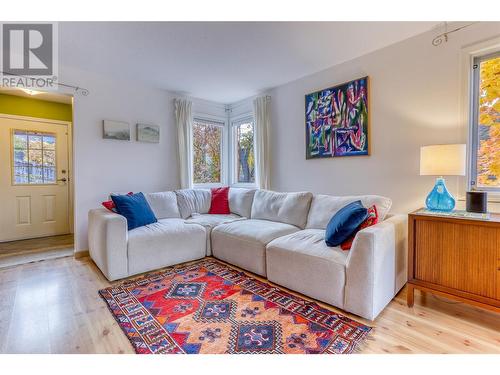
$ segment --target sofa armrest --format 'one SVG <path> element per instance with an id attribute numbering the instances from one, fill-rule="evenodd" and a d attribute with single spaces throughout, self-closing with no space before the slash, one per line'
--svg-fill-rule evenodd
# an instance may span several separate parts
<path id="1" fill-rule="evenodd" d="M 89 226 L 88 232 L 89 250 L 90 256 L 106 277 L 110 281 L 126 277 L 128 276 L 128 265 L 127 246 L 128 238 L 127 221 L 125 217 L 105 209 L 91 209 L 88 214 Z"/>
<path id="2" fill-rule="evenodd" d="M 346 310 L 373 320 L 394 297 L 407 281 L 407 215 L 395 215 L 380 223 L 362 230 L 356 235 L 346 263 L 345 306 Z"/>

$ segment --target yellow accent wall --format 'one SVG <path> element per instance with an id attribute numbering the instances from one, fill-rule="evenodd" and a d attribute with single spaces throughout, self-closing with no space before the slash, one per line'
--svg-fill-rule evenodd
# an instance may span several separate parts
<path id="1" fill-rule="evenodd" d="M 0 113 L 6 114 L 32 117 L 49 119 L 72 122 L 72 105 L 62 103 L 52 102 L 17 96 L 4 94 L 0 94 Z"/>

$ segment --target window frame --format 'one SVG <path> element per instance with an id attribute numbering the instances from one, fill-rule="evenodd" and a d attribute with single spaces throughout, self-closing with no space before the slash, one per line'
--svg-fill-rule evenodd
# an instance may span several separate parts
<path id="1" fill-rule="evenodd" d="M 230 121 L 230 137 L 231 141 L 230 148 L 230 182 L 232 187 L 251 188 L 256 188 L 256 182 L 250 183 L 242 182 L 238 182 L 237 159 L 237 152 L 236 127 L 244 123 L 249 121 L 253 123 L 254 137 L 254 142 L 253 147 L 255 156 L 255 121 L 254 116 L 252 112 L 248 112 L 231 118 Z"/>
<path id="2" fill-rule="evenodd" d="M 227 185 L 227 146 L 227 133 L 228 122 L 226 118 L 218 116 L 211 115 L 200 113 L 193 113 L 192 121 L 192 125 L 194 125 L 195 121 L 205 122 L 216 123 L 221 123 L 220 127 L 222 128 L 221 155 L 221 182 L 205 183 L 195 183 L 194 178 L 194 152 L 193 145 L 194 141 L 193 136 L 193 129 L 191 129 L 191 146 L 190 144 L 191 152 L 191 176 L 192 184 L 193 188 L 203 188 L 207 189 L 217 187 L 221 187 Z"/>
<path id="3" fill-rule="evenodd" d="M 500 187 L 477 187 L 477 156 L 479 144 L 479 92 L 480 66 L 481 62 L 493 58 L 500 57 L 500 45 L 493 50 L 489 50 L 483 53 L 471 54 L 469 96 L 470 100 L 469 107 L 470 114 L 469 123 L 469 140 L 468 145 L 469 157 L 467 177 L 467 188 L 472 191 L 483 191 L 487 192 L 490 198 L 496 199 L 500 198 Z"/>
<path id="4" fill-rule="evenodd" d="M 29 187 L 38 186 L 51 186 L 58 185 L 57 172 L 58 164 L 57 160 L 58 150 L 58 140 L 57 133 L 49 132 L 42 132 L 30 130 L 13 128 L 10 133 L 10 158 L 11 180 L 11 186 L 16 187 L 31 186 Z M 15 150 L 14 139 L 16 132 L 26 133 L 26 135 L 33 134 L 42 136 L 42 146 L 40 150 L 42 154 L 42 160 L 43 160 L 43 136 L 45 135 L 53 137 L 55 141 L 54 149 L 48 151 L 54 151 L 54 160 L 55 182 L 31 183 L 30 184 L 29 179 L 30 173 L 28 173 L 28 183 L 15 183 L 15 158 L 14 154 Z M 28 153 L 28 163 L 29 161 L 29 139 L 27 136 L 27 142 L 28 142 L 26 150 Z M 43 175 L 45 167 L 42 161 L 41 167 L 42 169 L 42 178 L 44 181 Z"/>

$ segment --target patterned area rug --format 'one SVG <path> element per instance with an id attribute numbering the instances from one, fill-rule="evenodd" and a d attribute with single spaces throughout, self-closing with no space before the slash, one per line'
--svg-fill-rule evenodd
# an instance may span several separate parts
<path id="1" fill-rule="evenodd" d="M 371 328 L 321 307 L 269 284 L 260 281 L 214 260 L 203 260 L 193 264 L 174 267 L 133 279 L 99 291 L 137 353 L 195 353 L 294 354 L 313 354 L 324 353 L 335 354 L 352 353 L 369 332 Z"/>

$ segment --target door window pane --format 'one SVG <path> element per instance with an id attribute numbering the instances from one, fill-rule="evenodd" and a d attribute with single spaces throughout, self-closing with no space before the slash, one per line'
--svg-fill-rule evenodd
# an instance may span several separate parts
<path id="1" fill-rule="evenodd" d="M 15 130 L 13 134 L 12 148 L 13 162 L 13 184 L 52 184 L 56 183 L 56 138 L 54 134 Z"/>
<path id="2" fill-rule="evenodd" d="M 224 123 L 199 119 L 195 119 L 193 122 L 193 179 L 194 184 L 213 183 L 221 183 L 221 178 L 222 149 L 223 129 Z"/>
<path id="3" fill-rule="evenodd" d="M 28 182 L 28 176 L 26 175 L 16 175 L 14 178 L 14 182 L 17 184 L 27 184 Z"/>
<path id="4" fill-rule="evenodd" d="M 55 183 L 56 181 L 56 175 L 55 168 L 45 167 L 43 169 L 43 179 L 45 183 Z"/>
<path id="5" fill-rule="evenodd" d="M 42 167 L 30 166 L 29 169 L 29 182 L 35 184 L 42 184 L 43 182 L 43 172 Z"/>
<path id="6" fill-rule="evenodd" d="M 55 165 L 55 151 L 48 150 L 44 150 L 43 153 L 43 166 L 46 167 L 54 167 Z"/>
<path id="7" fill-rule="evenodd" d="M 27 134 L 16 134 L 15 132 L 13 142 L 15 150 L 16 149 L 27 149 Z"/>
<path id="8" fill-rule="evenodd" d="M 14 161 L 15 165 L 23 165 L 27 164 L 28 160 L 27 150 L 16 150 L 15 148 L 14 153 Z"/>
<path id="9" fill-rule="evenodd" d="M 40 150 L 31 150 L 30 148 L 29 153 L 29 165 L 32 166 L 40 166 L 43 164 L 42 157 L 42 151 Z"/>
<path id="10" fill-rule="evenodd" d="M 36 149 L 41 150 L 42 148 L 42 136 L 40 135 L 28 134 L 28 138 L 29 146 L 30 149 Z"/>
<path id="11" fill-rule="evenodd" d="M 49 135 L 43 135 L 43 149 L 46 150 L 55 150 L 55 136 Z"/>
<path id="12" fill-rule="evenodd" d="M 17 176 L 25 176 L 27 177 L 29 173 L 28 171 L 29 167 L 26 165 L 22 166 L 15 166 L 14 169 L 14 174 Z"/>
<path id="13" fill-rule="evenodd" d="M 235 140 L 235 153 L 234 157 L 236 168 L 236 181 L 239 183 L 255 183 L 255 167 L 254 144 L 254 125 L 252 120 L 246 120 L 248 121 L 243 121 L 233 124 L 233 128 Z"/>

